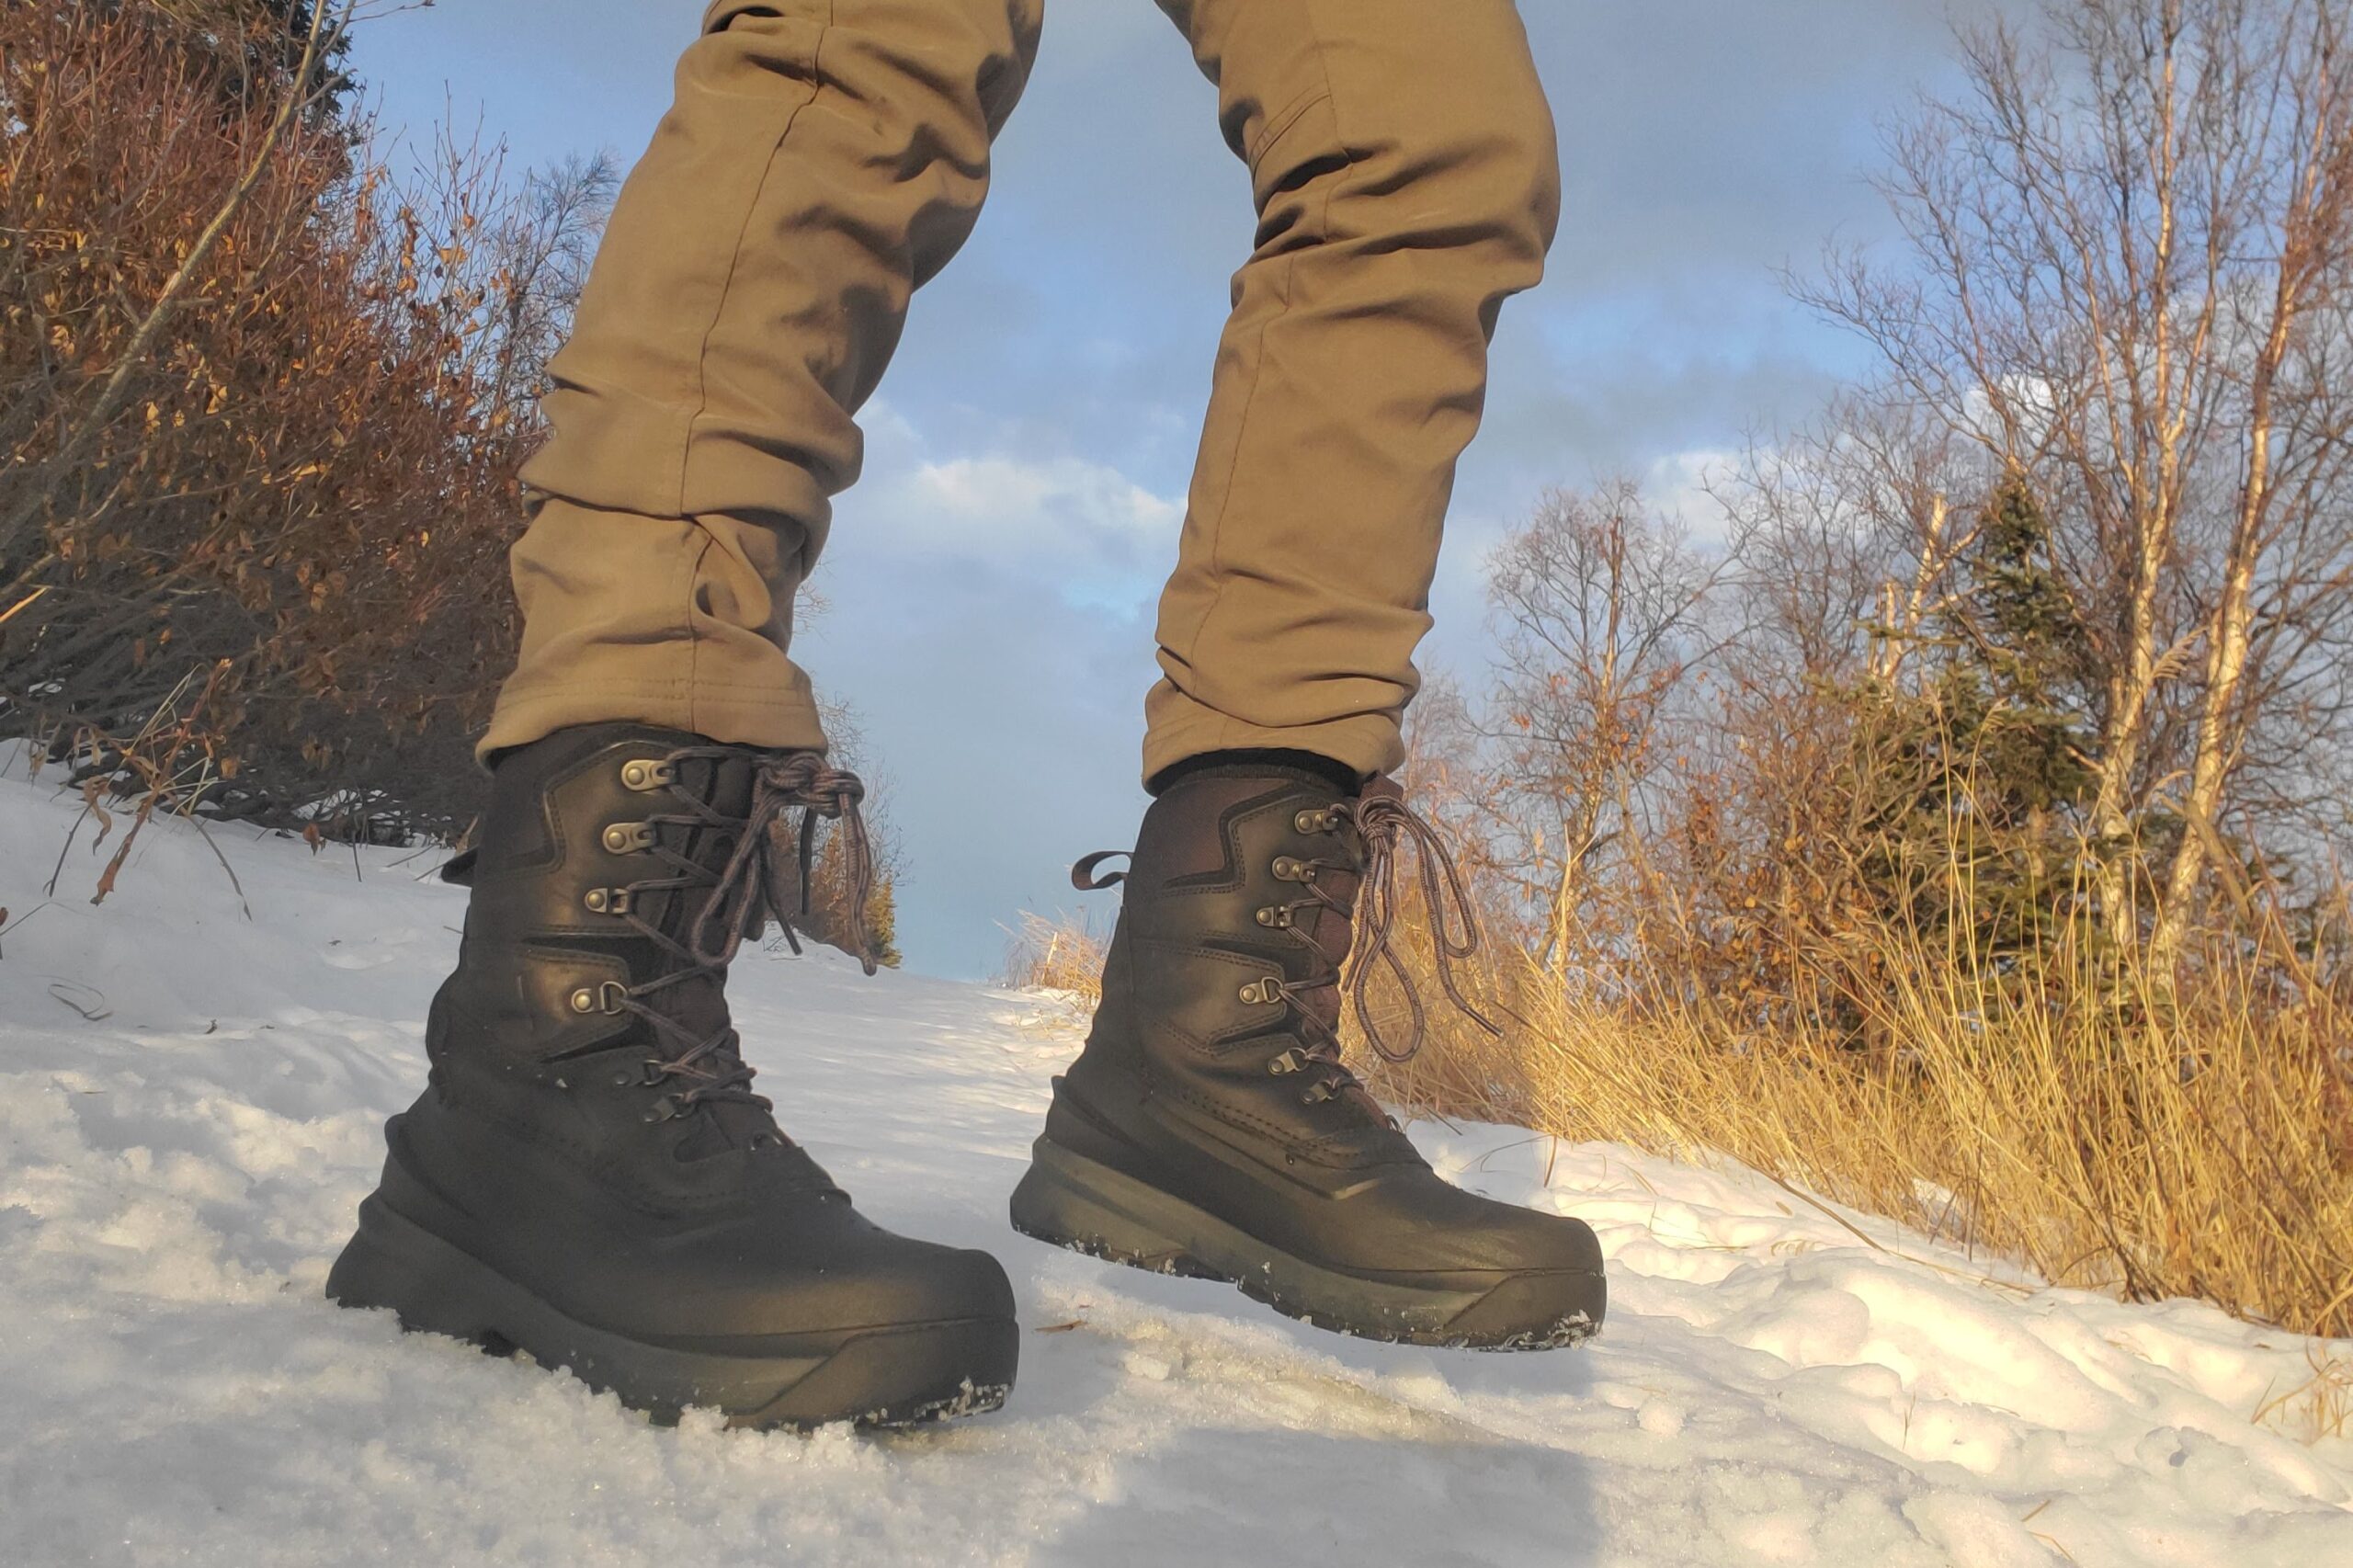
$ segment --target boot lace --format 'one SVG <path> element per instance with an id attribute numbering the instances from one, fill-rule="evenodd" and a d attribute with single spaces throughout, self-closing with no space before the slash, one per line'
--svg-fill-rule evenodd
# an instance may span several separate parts
<path id="1" fill-rule="evenodd" d="M 1414 843 L 1418 884 L 1430 915 L 1438 982 L 1452 1007 L 1491 1037 L 1501 1038 L 1502 1029 L 1466 997 L 1452 967 L 1477 955 L 1483 937 L 1459 868 L 1435 827 L 1405 803 L 1400 791 L 1391 785 L 1377 793 L 1370 788 L 1358 802 L 1342 802 L 1333 812 L 1353 817 L 1367 851 L 1360 872 L 1366 942 L 1350 983 L 1351 1000 L 1368 1040 L 1385 1060 L 1399 1064 L 1416 1055 L 1424 1041 L 1427 1019 L 1423 1005 L 1392 939 L 1397 912 L 1397 848 L 1406 839 Z M 1390 971 L 1409 1008 L 1411 1024 L 1409 1042 L 1401 1050 L 1392 1049 L 1375 1022 L 1367 1000 L 1373 960 L 1379 960 Z"/>
<path id="2" fill-rule="evenodd" d="M 646 1060 L 644 1083 L 684 1085 L 657 1101 L 645 1119 L 654 1122 L 685 1115 L 708 1100 L 734 1100 L 771 1110 L 772 1102 L 748 1089 L 756 1071 L 742 1058 L 739 1033 L 730 1025 L 705 1035 L 660 1006 L 664 994 L 699 979 L 718 985 L 742 944 L 782 907 L 778 893 L 789 855 L 777 830 L 792 810 L 801 811 L 797 855 L 801 915 L 809 914 L 817 824 L 837 821 L 847 860 L 851 936 L 867 974 L 877 971 L 863 915 L 873 881 L 873 855 L 859 808 L 865 787 L 853 773 L 827 766 L 819 753 L 797 752 L 761 759 L 747 815 L 738 819 L 718 811 L 678 780 L 678 764 L 700 760 L 719 765 L 741 754 L 728 747 L 677 749 L 665 756 L 670 793 L 681 808 L 643 819 L 647 829 L 715 830 L 733 841 L 727 860 L 715 869 L 652 834 L 642 850 L 665 863 L 673 874 L 639 881 L 619 890 L 614 912 L 677 966 L 635 986 L 608 982 L 599 1000 L 608 1011 L 626 1012 L 645 1021 L 657 1037 L 659 1054 Z M 638 912 L 646 894 L 672 893 L 685 899 L 706 888 L 709 895 L 691 905 L 680 934 L 673 937 Z M 802 950 L 790 919 L 782 926 L 793 953 Z"/>
<path id="3" fill-rule="evenodd" d="M 1245 1004 L 1284 1006 L 1288 1022 L 1302 1027 L 1302 1040 L 1269 1062 L 1272 1074 L 1313 1073 L 1302 1097 L 1312 1104 L 1351 1092 L 1370 1100 L 1356 1073 L 1344 1062 L 1340 1025 L 1343 986 L 1367 1041 L 1384 1061 L 1401 1064 L 1416 1055 L 1427 1039 L 1427 1011 L 1392 937 L 1399 913 L 1400 847 L 1410 843 L 1415 852 L 1416 880 L 1430 915 L 1438 980 L 1453 1008 L 1488 1035 L 1499 1038 L 1503 1030 L 1468 998 L 1453 966 L 1476 955 L 1483 937 L 1458 867 L 1436 828 L 1407 804 L 1395 783 L 1380 778 L 1357 799 L 1298 814 L 1300 831 L 1335 834 L 1353 825 L 1363 851 L 1333 858 L 1280 857 L 1273 869 L 1278 879 L 1300 886 L 1300 896 L 1257 911 L 1258 924 L 1285 932 L 1314 953 L 1320 966 L 1302 981 L 1270 973 L 1241 988 Z M 1344 932 L 1353 918 L 1363 936 L 1344 981 L 1344 959 L 1302 926 L 1299 915 L 1318 908 L 1338 915 Z M 1370 994 L 1376 967 L 1387 971 L 1406 1007 L 1409 1025 L 1404 1044 L 1393 1044 L 1370 1008 Z M 1073 869 L 1074 885 L 1086 892 L 1124 881 L 1126 872 L 1095 875 L 1103 862 L 1126 852 L 1104 852 L 1081 860 Z M 1358 878 L 1356 906 L 1324 884 L 1332 872 Z"/>

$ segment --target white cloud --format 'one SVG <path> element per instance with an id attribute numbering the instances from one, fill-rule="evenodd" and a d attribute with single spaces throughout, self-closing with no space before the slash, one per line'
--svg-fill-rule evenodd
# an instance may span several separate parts
<path id="1" fill-rule="evenodd" d="M 1711 489 L 1720 488 L 1740 462 L 1742 454 L 1729 449 L 1707 449 L 1672 453 L 1653 462 L 1643 479 L 1643 491 L 1654 509 L 1662 516 L 1680 521 L 1695 542 L 1704 546 L 1722 545 L 1730 537 L 1731 515 Z"/>
<path id="2" fill-rule="evenodd" d="M 1183 517 L 1183 503 L 1156 495 L 1108 466 L 1069 456 L 1040 461 L 1002 455 L 924 463 L 907 482 L 915 500 L 932 503 L 926 516 L 964 534 L 984 531 L 1007 538 L 1045 536 L 1053 541 L 1170 537 Z"/>
<path id="3" fill-rule="evenodd" d="M 1154 597 L 1174 557 L 1184 512 L 1183 500 L 1156 493 L 1112 465 L 1074 455 L 1001 450 L 958 454 L 933 453 L 922 431 L 895 408 L 877 403 L 867 411 L 870 453 L 865 482 L 843 501 L 836 538 L 857 538 L 862 547 L 883 547 L 901 558 L 960 561 L 1046 582 L 1070 604 L 1131 614 Z"/>

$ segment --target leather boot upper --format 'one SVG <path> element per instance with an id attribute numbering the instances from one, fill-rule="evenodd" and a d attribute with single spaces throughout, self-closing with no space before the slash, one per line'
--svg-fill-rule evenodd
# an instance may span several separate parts
<path id="1" fill-rule="evenodd" d="M 1391 1041 L 1376 1026 L 1365 992 L 1382 973 L 1404 982 L 1403 965 L 1388 946 L 1393 853 L 1402 835 L 1417 839 L 1438 934 L 1441 983 L 1459 997 L 1447 966 L 1474 944 L 1466 900 L 1423 824 L 1385 780 L 1350 795 L 1309 772 L 1259 766 L 1206 769 L 1166 789 L 1148 811 L 1125 879 L 1123 907 L 1107 961 L 1101 1003 L 1085 1051 L 1059 1083 L 1048 1138 L 1197 1206 L 1298 1257 L 1370 1276 L 1598 1269 L 1598 1247 L 1583 1223 L 1483 1199 L 1442 1181 L 1338 1058 L 1344 965 L 1357 949 L 1346 987 L 1373 1048 L 1402 1056 L 1418 1040 Z M 1407 983 L 1407 1012 L 1417 1032 L 1421 1007 Z"/>
<path id="2" fill-rule="evenodd" d="M 1384 1116 L 1332 1060 L 1341 1014 L 1339 976 L 1355 943 L 1354 912 L 1368 851 L 1350 803 L 1313 775 L 1289 772 L 1204 773 L 1170 788 L 1149 810 L 1131 862 L 1088 1054 L 1099 1062 L 1120 1062 L 1160 1096 L 1315 1164 L 1341 1166 L 1418 1158 Z"/>
<path id="3" fill-rule="evenodd" d="M 426 1032 L 433 1074 L 426 1095 L 391 1125 L 382 1197 L 394 1209 L 579 1319 L 644 1338 L 727 1338 L 1012 1312 L 1004 1275 L 987 1256 L 905 1240 L 867 1222 L 811 1158 L 779 1130 L 743 1059 L 723 994 L 728 959 L 788 892 L 770 867 L 769 839 L 790 811 L 837 816 L 855 832 L 856 782 L 811 754 L 764 754 L 638 725 L 598 725 L 560 732 L 502 760 L 467 876 L 473 890 L 459 965 L 435 1000 Z"/>

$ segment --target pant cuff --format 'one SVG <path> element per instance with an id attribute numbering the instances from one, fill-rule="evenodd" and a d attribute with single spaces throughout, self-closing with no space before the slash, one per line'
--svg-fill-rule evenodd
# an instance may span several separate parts
<path id="1" fill-rule="evenodd" d="M 502 693 L 490 725 L 475 747 L 477 760 L 487 766 L 494 754 L 540 740 L 558 730 L 590 723 L 637 722 L 682 731 L 716 743 L 776 750 L 827 748 L 828 742 L 814 706 L 755 693 L 680 683 L 645 686 L 565 686 L 518 691 L 511 685 Z"/>
<path id="2" fill-rule="evenodd" d="M 1233 749 L 1305 750 L 1335 760 L 1366 777 L 1391 771 L 1404 764 L 1405 755 L 1399 719 L 1389 713 L 1361 714 L 1309 725 L 1277 727 L 1257 726 L 1217 712 L 1164 686 L 1155 695 L 1142 756 L 1142 777 L 1146 782 L 1174 765 L 1208 753 Z"/>

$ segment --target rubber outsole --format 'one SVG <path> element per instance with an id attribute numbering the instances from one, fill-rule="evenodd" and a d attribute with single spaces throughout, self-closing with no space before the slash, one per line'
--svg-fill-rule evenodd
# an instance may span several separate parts
<path id="1" fill-rule="evenodd" d="M 528 1353 L 540 1366 L 566 1369 L 584 1382 L 662 1422 L 675 1422 L 687 1407 L 715 1407 L 733 1427 L 808 1429 L 846 1420 L 866 1427 L 897 1427 L 995 1410 L 1010 1392 L 1017 1364 L 1019 1331 L 1011 1318 L 970 1318 L 855 1329 L 769 1353 L 725 1354 L 652 1344 L 578 1323 L 467 1253 L 396 1212 L 372 1195 L 361 1204 L 358 1230 L 330 1272 L 325 1294 L 345 1307 L 392 1309 L 407 1330 L 443 1334 L 498 1354 Z"/>
<path id="2" fill-rule="evenodd" d="M 1149 1271 L 1226 1282 L 1278 1312 L 1327 1330 L 1385 1342 L 1491 1350 L 1548 1349 L 1578 1345 L 1599 1331 L 1607 1291 L 1601 1274 L 1585 1271 L 1390 1275 L 1376 1278 L 1344 1273 L 1284 1253 L 1190 1204 L 1041 1137 L 1033 1146 L 1033 1161 L 1010 1200 L 1012 1226 L 1034 1239 Z"/>

